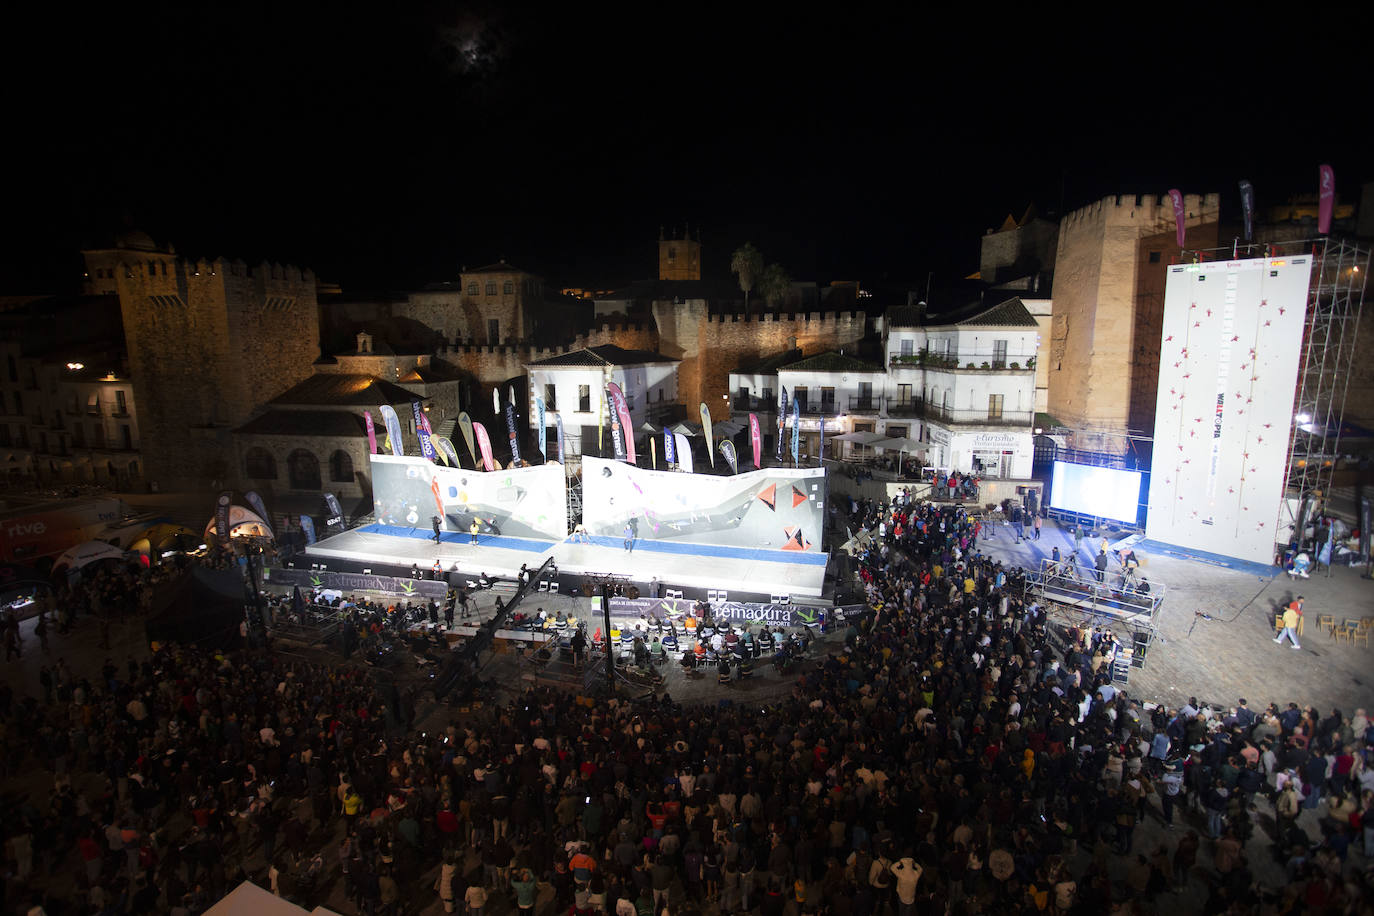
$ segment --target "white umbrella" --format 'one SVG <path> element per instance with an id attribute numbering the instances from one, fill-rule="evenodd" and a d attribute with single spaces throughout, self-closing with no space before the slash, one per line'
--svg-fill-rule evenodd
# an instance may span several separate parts
<path id="1" fill-rule="evenodd" d="M 674 433 L 680 433 L 691 437 L 702 436 L 702 427 L 681 421 L 668 428 Z"/>
<path id="2" fill-rule="evenodd" d="M 69 567 L 73 569 L 79 569 L 91 563 L 107 559 L 122 559 L 125 554 L 124 550 L 102 541 L 92 540 L 71 548 L 60 555 L 54 563 L 54 568 Z"/>
<path id="3" fill-rule="evenodd" d="M 884 435 L 868 431 L 855 431 L 831 437 L 833 441 L 838 441 L 849 442 L 861 445 L 871 444 L 884 439 Z"/>
<path id="4" fill-rule="evenodd" d="M 892 438 L 883 438 L 869 443 L 870 447 L 882 449 L 894 449 L 904 452 L 924 452 L 929 450 L 929 445 L 907 437 L 894 437 Z"/>

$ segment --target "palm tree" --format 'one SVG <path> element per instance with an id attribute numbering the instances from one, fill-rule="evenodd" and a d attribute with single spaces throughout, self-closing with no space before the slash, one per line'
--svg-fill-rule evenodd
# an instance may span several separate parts
<path id="1" fill-rule="evenodd" d="M 745 310 L 747 315 L 749 309 L 749 297 L 757 279 L 763 270 L 762 256 L 758 249 L 750 242 L 746 242 L 733 253 L 730 266 L 731 272 L 737 276 L 739 285 L 745 296 Z"/>
<path id="2" fill-rule="evenodd" d="M 779 264 L 774 263 L 767 266 L 762 272 L 757 284 L 761 295 L 766 303 L 771 308 L 775 308 L 784 302 L 792 284 L 792 279 L 785 269 Z"/>

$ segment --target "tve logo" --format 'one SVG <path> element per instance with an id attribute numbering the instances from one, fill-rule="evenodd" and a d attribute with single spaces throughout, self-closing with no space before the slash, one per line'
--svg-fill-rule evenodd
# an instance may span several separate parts
<path id="1" fill-rule="evenodd" d="M 16 522 L 10 525 L 6 530 L 7 537 L 20 537 L 32 535 L 40 535 L 46 533 L 46 526 L 44 522 L 40 521 L 29 523 Z"/>

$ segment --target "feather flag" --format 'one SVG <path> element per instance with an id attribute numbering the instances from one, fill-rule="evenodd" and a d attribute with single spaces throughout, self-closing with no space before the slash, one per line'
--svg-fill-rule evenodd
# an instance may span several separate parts
<path id="1" fill-rule="evenodd" d="M 493 413 L 495 417 L 500 417 L 502 412 L 501 413 L 499 386 L 493 388 L 492 394 L 493 400 Z"/>
<path id="2" fill-rule="evenodd" d="M 607 390 L 610 400 L 612 415 L 612 428 L 613 442 L 616 446 L 618 458 L 633 464 L 637 463 L 635 447 L 633 423 L 624 394 L 620 386 L 613 382 L 607 384 Z"/>
<path id="3" fill-rule="evenodd" d="M 547 432 L 546 427 L 546 405 L 543 398 L 536 396 L 535 400 L 536 416 L 536 430 L 537 448 L 543 460 L 547 460 L 546 447 Z"/>
<path id="4" fill-rule="evenodd" d="M 665 464 L 670 467 L 677 463 L 674 433 L 665 427 L 664 432 L 664 442 Z"/>
<path id="5" fill-rule="evenodd" d="M 800 419 L 800 409 L 798 400 L 794 391 L 792 402 L 792 426 L 791 449 L 792 458 L 795 466 L 799 465 Z"/>
<path id="6" fill-rule="evenodd" d="M 375 427 L 373 419 L 370 410 L 364 410 L 365 424 L 369 444 L 370 454 L 377 454 L 377 445 Z"/>
<path id="7" fill-rule="evenodd" d="M 1167 193 L 1172 202 L 1176 225 L 1176 240 L 1179 248 L 1183 248 L 1185 241 L 1185 223 L 1186 213 L 1183 193 L 1177 189 L 1170 189 Z"/>
<path id="8" fill-rule="evenodd" d="M 561 413 L 555 415 L 558 460 L 560 464 L 565 463 L 564 442 L 564 426 Z"/>
<path id="9" fill-rule="evenodd" d="M 701 401 L 699 409 L 703 427 L 703 431 L 707 444 L 707 452 L 711 467 L 714 468 L 714 445 L 711 415 L 708 405 Z"/>
<path id="10" fill-rule="evenodd" d="M 519 466 L 522 462 L 518 439 L 518 424 L 515 410 L 514 391 L 513 387 L 510 391 L 510 397 L 505 409 L 505 417 L 511 455 L 511 462 L 513 466 Z"/>
<path id="11" fill-rule="evenodd" d="M 457 452 L 451 440 L 447 437 L 436 437 L 440 452 L 444 455 L 449 465 L 454 468 L 459 468 L 461 465 Z"/>
<path id="12" fill-rule="evenodd" d="M 1254 187 L 1248 180 L 1241 180 L 1239 184 L 1242 205 L 1244 236 L 1246 242 L 1250 242 L 1252 238 L 1254 203 Z"/>
<path id="13" fill-rule="evenodd" d="M 718 446 L 721 453 L 731 470 L 732 474 L 738 473 L 738 460 L 736 450 L 732 441 L 728 439 L 722 439 Z"/>
<path id="14" fill-rule="evenodd" d="M 649 442 L 651 450 L 651 457 L 652 469 L 657 470 L 657 439 L 651 435 L 649 438 Z"/>
<path id="15" fill-rule="evenodd" d="M 458 424 L 472 458 L 474 467 L 479 467 L 481 463 L 478 457 L 478 453 L 476 447 L 472 420 L 467 412 L 460 412 L 458 419 Z"/>
<path id="16" fill-rule="evenodd" d="M 749 417 L 752 455 L 755 469 L 761 468 L 761 434 L 760 425 L 756 414 L 750 412 Z"/>
<path id="17" fill-rule="evenodd" d="M 689 441 L 685 434 L 681 433 L 674 433 L 674 437 L 676 444 L 678 464 L 679 468 L 684 470 L 688 473 L 694 473 L 694 467 L 693 458 Z"/>
<path id="18" fill-rule="evenodd" d="M 785 386 L 780 386 L 780 396 L 778 408 L 778 414 L 777 425 L 778 433 L 776 447 L 776 460 L 781 461 L 783 456 L 783 438 L 785 419 L 788 403 L 788 396 Z"/>
<path id="19" fill-rule="evenodd" d="M 404 457 L 404 449 L 399 419 L 394 409 L 389 405 L 382 405 L 379 409 L 384 421 L 388 437 L 388 445 L 395 457 Z"/>
<path id="20" fill-rule="evenodd" d="M 486 429 L 482 423 L 474 423 L 473 425 L 482 459 L 482 465 L 486 471 L 496 471 L 496 465 L 492 453 L 491 443 Z"/>
<path id="21" fill-rule="evenodd" d="M 1332 220 L 1334 204 L 1334 172 L 1331 166 L 1323 163 L 1319 168 L 1319 198 L 1318 231 L 1324 235 L 1329 234 Z"/>
<path id="22" fill-rule="evenodd" d="M 412 413 L 417 437 L 420 443 L 421 453 L 424 458 L 432 462 L 436 459 L 433 445 L 430 441 L 426 428 L 420 399 L 413 399 L 411 403 Z"/>
<path id="23" fill-rule="evenodd" d="M 424 431 L 429 440 L 432 449 L 435 454 L 436 463 L 444 464 L 448 464 L 448 458 L 440 448 L 434 433 L 427 413 L 421 413 L 420 417 Z"/>

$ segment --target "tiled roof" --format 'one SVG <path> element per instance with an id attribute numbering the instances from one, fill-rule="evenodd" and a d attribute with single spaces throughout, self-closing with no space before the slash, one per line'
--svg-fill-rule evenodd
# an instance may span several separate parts
<path id="1" fill-rule="evenodd" d="M 802 351 L 795 349 L 786 352 L 741 363 L 735 371 L 737 374 L 752 375 L 761 375 L 774 374 L 778 370 L 802 359 Z"/>
<path id="2" fill-rule="evenodd" d="M 529 364 L 532 367 L 597 367 L 634 365 L 659 362 L 678 362 L 675 358 L 668 357 L 653 351 L 641 350 L 629 350 L 613 345 L 601 345 L 572 351 Z"/>
<path id="3" fill-rule="evenodd" d="M 524 273 L 533 275 L 531 272 L 523 270 L 504 261 L 499 262 L 476 268 L 463 270 L 462 274 L 503 273 Z"/>
<path id="4" fill-rule="evenodd" d="M 369 375 L 353 374 L 319 373 L 304 380 L 271 401 L 273 405 L 328 406 L 354 406 L 358 407 L 379 406 L 383 404 L 403 404 L 423 397 L 400 386 Z"/>
<path id="5" fill-rule="evenodd" d="M 842 353 L 831 351 L 812 356 L 781 367 L 785 371 L 825 371 L 884 372 L 883 367 Z"/>
<path id="6" fill-rule="evenodd" d="M 956 322 L 959 326 L 1038 327 L 1037 322 L 1018 297 L 1014 297 Z"/>
<path id="7" fill-rule="evenodd" d="M 885 313 L 887 327 L 915 328 L 923 325 L 924 309 L 918 306 L 903 305 L 889 308 Z"/>
<path id="8" fill-rule="evenodd" d="M 269 411 L 237 428 L 236 433 L 251 435 L 316 436 L 348 437 L 359 436 L 365 433 L 364 419 L 357 411 L 330 410 L 297 410 L 283 409 Z"/>

